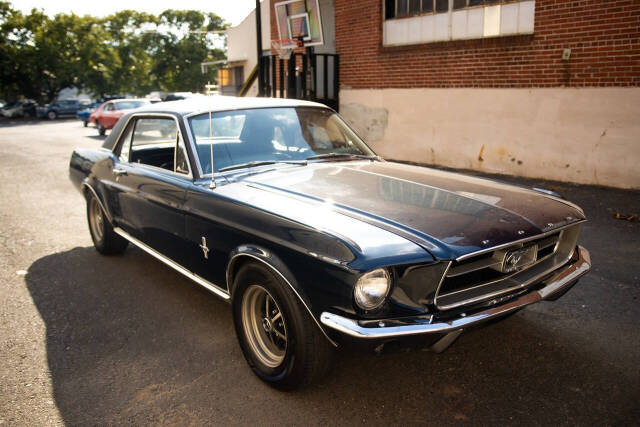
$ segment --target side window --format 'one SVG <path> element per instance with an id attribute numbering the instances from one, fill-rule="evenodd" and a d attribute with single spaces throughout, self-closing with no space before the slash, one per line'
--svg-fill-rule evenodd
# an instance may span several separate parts
<path id="1" fill-rule="evenodd" d="M 176 122 L 175 120 L 168 118 L 141 118 L 136 121 L 132 134 L 131 145 L 129 156 L 130 162 L 142 164 L 177 172 L 177 173 L 188 174 L 189 169 L 187 156 L 180 138 Z"/>

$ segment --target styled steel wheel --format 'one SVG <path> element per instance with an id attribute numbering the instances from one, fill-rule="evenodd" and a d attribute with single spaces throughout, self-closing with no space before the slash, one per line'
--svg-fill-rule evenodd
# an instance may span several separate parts
<path id="1" fill-rule="evenodd" d="M 86 194 L 87 200 L 87 217 L 90 234 L 96 250 L 102 254 L 106 255 L 121 254 L 126 248 L 129 242 L 117 234 L 116 234 L 105 213 L 99 201 L 88 189 Z"/>
<path id="2" fill-rule="evenodd" d="M 279 305 L 268 291 L 259 285 L 252 285 L 244 292 L 242 304 L 242 319 L 244 332 L 248 343 L 255 354 L 263 364 L 272 368 L 280 365 L 284 359 L 287 347 L 287 332 L 286 323 Z"/>
<path id="3" fill-rule="evenodd" d="M 89 223 L 91 230 L 94 239 L 98 241 L 102 241 L 104 237 L 104 215 L 100 206 L 96 198 L 92 197 L 89 203 Z"/>
<path id="4" fill-rule="evenodd" d="M 333 353 L 333 348 L 291 287 L 274 269 L 263 264 L 250 262 L 243 265 L 234 276 L 232 288 L 232 299 L 234 323 L 238 340 L 246 360 L 256 375 L 271 386 L 283 390 L 290 390 L 304 386 L 324 378 L 329 368 Z"/>
<path id="5" fill-rule="evenodd" d="M 50 120 L 55 120 L 57 117 L 57 113 L 54 111 L 49 111 L 47 114 L 47 118 Z"/>

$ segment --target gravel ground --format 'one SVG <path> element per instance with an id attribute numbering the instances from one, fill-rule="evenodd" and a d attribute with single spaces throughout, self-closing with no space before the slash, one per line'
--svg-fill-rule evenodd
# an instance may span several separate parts
<path id="1" fill-rule="evenodd" d="M 581 243 L 591 251 L 594 268 L 573 290 L 556 302 L 537 304 L 499 323 L 463 334 L 453 347 L 441 354 L 419 351 L 374 355 L 346 349 L 338 353 L 332 373 L 321 385 L 291 394 L 274 391 L 255 378 L 245 363 L 234 334 L 229 306 L 137 249 L 130 247 L 122 257 L 102 257 L 93 249 L 87 229 L 84 202 L 68 181 L 68 160 L 73 147 L 98 147 L 102 142 L 94 128 L 84 128 L 76 119 L 53 122 L 0 122 L 0 424 L 17 425 L 70 424 L 364 424 L 534 424 L 538 425 L 637 424 L 640 417 L 640 336 L 639 275 L 640 224 L 612 218 L 615 213 L 640 214 L 640 192 L 511 178 L 507 181 L 552 188 L 583 207 L 590 221 L 583 229 Z"/>

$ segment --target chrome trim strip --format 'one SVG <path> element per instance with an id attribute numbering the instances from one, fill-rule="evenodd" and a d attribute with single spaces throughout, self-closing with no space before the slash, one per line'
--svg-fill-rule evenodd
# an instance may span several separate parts
<path id="1" fill-rule="evenodd" d="M 422 318 L 416 318 L 416 323 L 412 325 L 364 327 L 356 320 L 344 317 L 333 313 L 325 312 L 321 313 L 321 322 L 325 325 L 352 337 L 364 339 L 396 338 L 406 336 L 434 333 L 447 333 L 466 328 L 509 313 L 529 305 L 546 299 L 570 286 L 578 279 L 590 270 L 591 264 L 589 252 L 579 245 L 576 249 L 578 253 L 578 260 L 560 272 L 551 279 L 543 289 L 525 294 L 510 302 L 465 317 L 461 317 L 448 321 L 436 323 L 419 323 Z M 368 324 L 381 324 L 383 320 L 376 322 L 368 322 Z"/>
<path id="2" fill-rule="evenodd" d="M 188 120 L 188 116 L 182 116 L 183 123 L 185 128 L 190 145 L 195 165 L 198 172 L 198 177 L 201 178 L 203 177 L 203 172 L 200 164 L 199 155 L 197 151 L 197 147 L 195 144 L 189 124 Z"/>
<path id="3" fill-rule="evenodd" d="M 226 274 L 227 282 L 229 282 L 230 275 L 229 274 L 229 267 L 233 265 L 233 260 L 241 256 L 245 256 L 253 258 L 263 263 L 280 276 L 285 283 L 287 283 L 299 300 L 307 310 L 309 314 L 323 334 L 327 339 L 334 347 L 338 347 L 337 343 L 329 337 L 308 306 L 301 296 L 298 292 L 284 275 L 273 266 L 264 260 L 252 254 L 244 253 L 238 253 L 229 260 Z M 227 287 L 230 289 L 231 284 L 232 283 L 227 283 Z"/>
<path id="4" fill-rule="evenodd" d="M 451 271 L 447 273 L 447 277 L 455 277 L 477 271 L 489 268 L 493 266 L 502 264 L 503 260 L 497 260 L 493 258 L 489 258 L 481 260 L 475 261 L 470 263 L 457 266 L 451 269 Z"/>
<path id="5" fill-rule="evenodd" d="M 509 288 L 505 288 L 494 292 L 463 300 L 447 305 L 439 305 L 437 301 L 439 297 L 444 297 L 487 286 L 507 280 L 516 275 L 524 272 L 557 254 L 554 252 L 537 261 L 525 270 L 519 271 L 499 279 L 444 294 L 435 294 L 434 303 L 439 310 L 447 310 L 489 299 L 521 289 L 525 288 L 546 275 L 564 266 L 572 257 L 573 253 L 569 254 L 566 259 L 562 260 L 556 264 L 533 277 L 527 280 Z"/>
<path id="6" fill-rule="evenodd" d="M 85 186 L 90 189 L 93 194 L 96 198 L 98 202 L 110 223 L 113 223 L 112 218 L 109 213 L 105 208 L 101 200 L 98 196 L 96 192 L 90 184 L 86 182 L 83 182 L 80 187 Z"/>
<path id="7" fill-rule="evenodd" d="M 571 227 L 587 222 L 587 220 L 586 219 L 573 222 L 546 232 L 518 240 L 492 247 L 483 249 L 478 251 L 463 255 L 455 259 L 455 261 L 461 261 L 484 253 L 497 250 L 513 245 L 527 242 L 545 237 Z"/>
<path id="8" fill-rule="evenodd" d="M 194 274 L 172 260 L 156 251 L 144 243 L 133 237 L 118 227 L 114 227 L 114 231 L 119 235 L 141 249 L 164 263 L 175 270 L 212 292 L 225 300 L 230 300 L 230 294 L 220 287 Z"/>

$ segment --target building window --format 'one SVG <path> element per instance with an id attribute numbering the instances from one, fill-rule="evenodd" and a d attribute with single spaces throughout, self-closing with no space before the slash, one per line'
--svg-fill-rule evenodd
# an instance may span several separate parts
<path id="1" fill-rule="evenodd" d="M 218 70 L 218 84 L 220 89 L 220 93 L 224 95 L 236 95 L 244 83 L 244 66 L 235 66 L 237 67 L 222 68 Z"/>
<path id="2" fill-rule="evenodd" d="M 535 0 L 384 0 L 385 13 L 383 45 L 387 46 L 415 44 L 450 40 L 469 39 L 519 34 L 532 34 L 534 27 Z"/>

